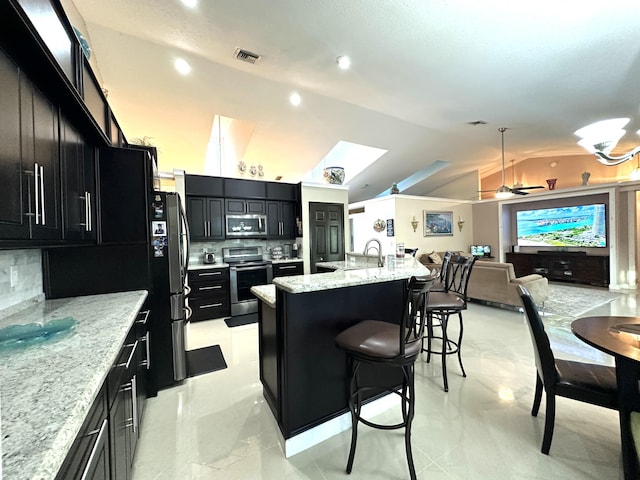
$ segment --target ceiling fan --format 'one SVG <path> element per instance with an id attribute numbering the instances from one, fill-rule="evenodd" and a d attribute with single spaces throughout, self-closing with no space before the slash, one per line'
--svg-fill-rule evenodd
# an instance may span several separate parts
<path id="1" fill-rule="evenodd" d="M 526 195 L 529 193 L 524 190 L 540 189 L 545 187 L 541 186 L 517 187 L 516 186 L 510 187 L 506 186 L 505 181 L 505 172 L 504 149 L 504 132 L 508 129 L 505 127 L 501 127 L 497 129 L 501 133 L 502 159 L 502 184 L 499 188 L 495 190 L 496 198 L 508 198 L 515 194 L 516 195 Z M 493 192 L 493 190 L 481 190 L 478 192 Z"/>

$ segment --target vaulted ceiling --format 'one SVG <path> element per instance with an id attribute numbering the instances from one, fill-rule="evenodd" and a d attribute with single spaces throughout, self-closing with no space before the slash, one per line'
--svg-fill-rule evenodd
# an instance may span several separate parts
<path id="1" fill-rule="evenodd" d="M 473 172 L 492 173 L 501 167 L 499 127 L 510 127 L 505 142 L 507 159 L 583 154 L 573 131 L 598 119 L 626 116 L 633 118 L 622 142 L 636 145 L 640 139 L 633 133 L 640 128 L 640 2 L 621 0 L 602 2 L 578 0 L 348 0 L 200 0 L 195 8 L 188 8 L 178 0 L 62 0 L 65 6 L 74 4 L 84 21 L 80 27 L 91 45 L 93 66 L 127 138 L 148 137 L 158 146 L 161 170 L 184 169 L 189 173 L 202 173 L 214 115 L 232 118 L 252 125 L 241 153 L 246 164 L 262 164 L 266 180 L 299 181 L 341 140 L 383 149 L 388 153 L 350 181 L 350 202 L 365 200 L 438 161 L 446 166 L 401 193 L 421 195 Z M 233 58 L 237 46 L 262 56 L 256 64 L 249 64 Z M 172 64 L 178 56 L 188 61 L 193 69 L 187 77 L 177 73 Z M 339 55 L 349 55 L 353 62 L 351 70 L 340 70 L 335 63 Z M 293 107 L 287 99 L 294 90 L 302 96 L 301 106 Z M 474 126 L 468 123 L 480 120 L 488 123 Z"/>

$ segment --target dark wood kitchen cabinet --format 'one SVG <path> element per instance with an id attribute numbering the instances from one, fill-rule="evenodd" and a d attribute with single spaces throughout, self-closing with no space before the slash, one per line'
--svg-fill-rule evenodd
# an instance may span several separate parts
<path id="1" fill-rule="evenodd" d="M 188 280 L 191 292 L 188 298 L 188 304 L 192 311 L 191 321 L 199 321 L 230 316 L 230 283 L 229 268 L 212 267 L 204 269 L 188 270 Z"/>
<path id="2" fill-rule="evenodd" d="M 0 51 L 0 87 L 2 91 L 0 102 L 0 170 L 4 181 L 0 201 L 0 239 L 61 240 L 60 218 L 59 179 L 58 126 L 56 109 L 26 77 L 7 55 Z"/>
<path id="3" fill-rule="evenodd" d="M 191 240 L 195 241 L 224 240 L 225 236 L 224 221 L 224 199 L 220 198 L 203 197 L 195 196 L 187 196 L 187 218 L 189 226 Z"/>
<path id="4" fill-rule="evenodd" d="M 94 403 L 60 470 L 56 476 L 56 480 L 109 480 L 111 476 L 109 433 L 106 388 L 104 385 Z"/>
<path id="5" fill-rule="evenodd" d="M 304 274 L 303 261 L 294 261 L 292 262 L 273 263 L 272 270 L 273 274 L 273 278 L 285 276 L 300 275 Z"/>
<path id="6" fill-rule="evenodd" d="M 251 180 L 232 178 L 224 178 L 224 196 L 230 198 L 261 199 L 266 199 L 266 182 L 255 180 Z"/>
<path id="7" fill-rule="evenodd" d="M 272 238 L 294 239 L 295 235 L 295 204 L 291 202 L 279 202 L 266 201 L 267 223 L 267 235 Z"/>
<path id="8" fill-rule="evenodd" d="M 93 147 L 87 144 L 76 130 L 62 117 L 60 124 L 60 139 L 63 217 L 63 236 L 65 240 L 95 240 L 97 228 L 96 222 L 95 153 Z"/>
<path id="9" fill-rule="evenodd" d="M 225 214 L 266 214 L 265 200 L 242 199 L 228 198 L 225 201 Z"/>

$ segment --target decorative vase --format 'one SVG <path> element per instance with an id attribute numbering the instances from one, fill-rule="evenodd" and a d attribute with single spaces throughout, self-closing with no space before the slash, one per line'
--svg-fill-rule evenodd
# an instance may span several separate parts
<path id="1" fill-rule="evenodd" d="M 393 183 L 391 188 L 390 191 L 391 194 L 398 194 L 400 193 L 399 189 L 397 185 L 397 183 Z"/>
<path id="2" fill-rule="evenodd" d="M 584 186 L 588 185 L 588 182 L 591 174 L 587 171 L 586 171 L 581 174 L 582 178 L 582 185 Z"/>
<path id="3" fill-rule="evenodd" d="M 546 181 L 548 185 L 549 190 L 555 190 L 557 179 L 555 178 L 551 179 L 546 179 Z"/>
<path id="4" fill-rule="evenodd" d="M 326 182 L 330 184 L 341 185 L 343 184 L 345 176 L 345 171 L 343 167 L 326 167 L 323 172 L 323 176 Z"/>

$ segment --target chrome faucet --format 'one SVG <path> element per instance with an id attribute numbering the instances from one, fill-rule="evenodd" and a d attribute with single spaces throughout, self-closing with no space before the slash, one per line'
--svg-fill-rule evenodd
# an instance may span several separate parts
<path id="1" fill-rule="evenodd" d="M 366 242 L 363 253 L 363 255 L 367 255 L 369 250 L 374 247 L 377 251 L 378 259 L 378 267 L 383 267 L 384 265 L 382 258 L 381 251 L 381 244 L 379 240 L 375 238 L 372 238 Z M 371 247 L 369 246 L 371 242 L 375 242 L 379 246 L 375 247 L 375 246 Z"/>

